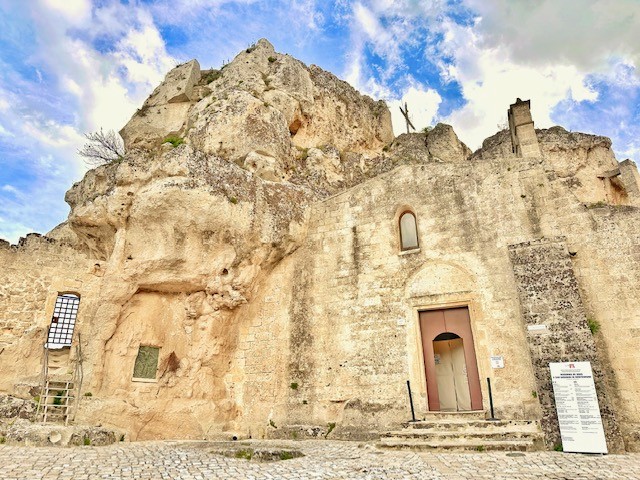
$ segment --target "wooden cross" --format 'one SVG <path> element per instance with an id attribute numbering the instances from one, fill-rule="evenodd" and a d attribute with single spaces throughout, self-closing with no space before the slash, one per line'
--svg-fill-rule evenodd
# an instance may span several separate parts
<path id="1" fill-rule="evenodd" d="M 405 101 L 405 106 L 404 111 L 401 105 L 399 108 L 405 119 L 406 123 L 407 133 L 410 133 L 410 126 L 415 131 L 417 130 L 416 129 L 412 123 L 409 118 L 408 109 L 407 103 Z"/>

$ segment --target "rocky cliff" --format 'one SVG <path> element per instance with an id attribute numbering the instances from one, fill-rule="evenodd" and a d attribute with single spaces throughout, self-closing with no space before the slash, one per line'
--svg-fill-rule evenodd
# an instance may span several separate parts
<path id="1" fill-rule="evenodd" d="M 85 419 L 98 418 L 108 424 L 126 427 L 134 439 L 165 437 L 177 432 L 192 439 L 238 428 L 247 434 L 247 421 L 267 429 L 279 404 L 284 422 L 291 406 L 299 418 L 328 423 L 351 397 L 348 388 L 341 397 L 323 381 L 301 385 L 345 367 L 337 352 L 327 371 L 316 368 L 331 345 L 342 345 L 335 333 L 360 335 L 358 316 L 379 304 L 399 306 L 406 274 L 427 261 L 421 255 L 397 255 L 397 215 L 407 206 L 418 207 L 425 256 L 450 256 L 453 261 L 477 242 L 484 250 L 492 245 L 484 225 L 503 225 L 505 218 L 515 220 L 513 202 L 520 202 L 523 212 L 501 243 L 508 243 L 531 223 L 534 234 L 556 223 L 546 209 L 555 195 L 546 191 L 548 181 L 561 185 L 564 202 L 583 212 L 585 204 L 638 204 L 637 172 L 631 162 L 616 162 L 607 138 L 568 132 L 559 127 L 532 133 L 540 144 L 539 155 L 524 159 L 515 154 L 509 131 L 498 132 L 472 154 L 449 125 L 439 124 L 428 132 L 393 136 L 389 110 L 329 73 L 278 53 L 263 39 L 219 70 L 202 70 L 195 59 L 173 69 L 121 131 L 128 151 L 123 160 L 92 169 L 66 193 L 70 218 L 43 238 L 32 239 L 19 249 L 0 244 L 0 274 L 4 274 L 7 294 L 25 306 L 23 311 L 6 310 L 0 347 L 6 346 L 5 357 L 21 354 L 25 361 L 14 366 L 9 381 L 38 373 L 42 340 L 58 292 L 75 291 L 82 296 L 78 325 L 86 361 L 86 388 L 94 396 L 83 400 Z M 133 383 L 131 376 L 139 345 L 161 347 L 157 383 Z M 385 261 L 391 265 L 388 290 L 381 289 L 377 276 Z M 372 344 L 364 343 L 346 351 L 365 355 Z M 369 364 L 362 360 L 363 373 L 343 378 L 368 378 Z M 393 317 L 386 313 L 374 321 L 377 327 Z M 404 342 L 392 321 L 393 341 Z M 326 398 L 311 390 L 325 384 Z M 388 302 L 379 300 L 384 292 L 395 292 Z M 354 424 L 378 421 L 355 416 Z M 388 405 L 373 406 L 371 411 L 388 411 Z M 460 237 L 459 247 L 449 248 L 456 235 Z M 388 358 L 381 356 L 377 365 L 386 366 Z M 287 405 L 287 393 L 298 403 Z M 499 258 L 492 249 L 486 258 Z M 372 285 L 356 289 L 359 281 Z"/>

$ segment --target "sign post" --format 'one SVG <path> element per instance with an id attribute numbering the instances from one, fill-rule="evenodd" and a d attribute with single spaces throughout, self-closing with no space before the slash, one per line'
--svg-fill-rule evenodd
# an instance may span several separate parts
<path id="1" fill-rule="evenodd" d="M 563 451 L 567 452 L 590 453 L 608 453 L 591 366 L 590 362 L 549 363 L 559 424 L 562 441 Z"/>

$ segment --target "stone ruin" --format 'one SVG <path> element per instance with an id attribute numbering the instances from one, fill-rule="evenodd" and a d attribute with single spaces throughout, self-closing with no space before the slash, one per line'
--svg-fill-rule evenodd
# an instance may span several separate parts
<path id="1" fill-rule="evenodd" d="M 30 234 L 16 245 L 0 241 L 0 393 L 40 402 L 38 418 L 119 429 L 131 440 L 170 438 L 214 439 L 318 437 L 372 439 L 398 429 L 411 417 L 406 385 L 409 379 L 417 418 L 428 419 L 449 410 L 471 411 L 483 418 L 490 407 L 486 379 L 491 381 L 496 416 L 509 422 L 537 425 L 548 448 L 560 440 L 548 365 L 550 361 L 592 361 L 609 450 L 638 450 L 640 411 L 635 405 L 640 379 L 640 193 L 637 166 L 630 160 L 616 161 L 609 138 L 565 131 L 562 127 L 535 130 L 528 101 L 517 100 L 509 109 L 509 127 L 484 141 L 481 149 L 471 153 L 449 125 L 439 124 L 429 132 L 393 136 L 389 110 L 329 73 L 277 52 L 263 39 L 219 70 L 201 70 L 196 59 L 174 68 L 120 132 L 128 150 L 124 159 L 92 169 L 65 194 L 72 211 L 66 221 L 44 236 Z M 459 376 L 435 381 L 439 364 L 464 352 Z M 505 368 L 492 368 L 491 357 L 502 357 Z M 449 342 L 445 352 L 434 338 Z"/>

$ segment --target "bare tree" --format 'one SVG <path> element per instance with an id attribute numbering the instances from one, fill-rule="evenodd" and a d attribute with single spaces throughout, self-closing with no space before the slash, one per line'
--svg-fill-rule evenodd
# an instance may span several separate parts
<path id="1" fill-rule="evenodd" d="M 124 143 L 120 135 L 111 130 L 105 132 L 101 129 L 92 133 L 84 134 L 88 141 L 82 148 L 78 150 L 78 154 L 83 157 L 86 164 L 90 166 L 98 166 L 113 162 L 120 162 L 124 157 L 125 152 Z"/>

